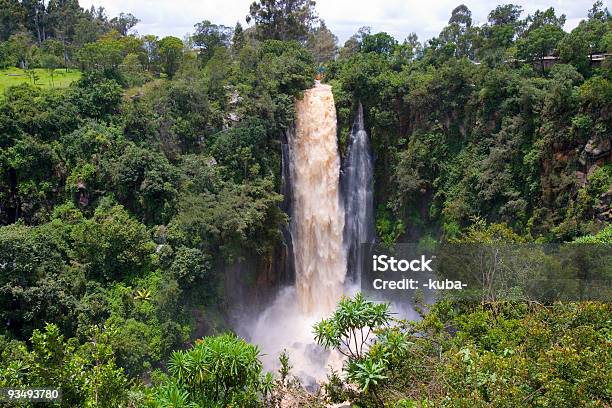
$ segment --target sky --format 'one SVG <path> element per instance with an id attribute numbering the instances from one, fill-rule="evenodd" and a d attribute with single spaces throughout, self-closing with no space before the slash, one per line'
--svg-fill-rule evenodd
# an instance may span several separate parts
<path id="1" fill-rule="evenodd" d="M 422 42 L 437 35 L 447 23 L 452 11 L 462 0 L 318 0 L 316 7 L 318 15 L 337 36 L 341 45 L 362 26 L 370 26 L 373 32 L 386 31 L 400 41 L 404 39 L 412 32 L 416 32 Z M 245 18 L 253 0 L 80 0 L 81 7 L 88 8 L 92 5 L 105 8 L 109 17 L 115 16 L 121 12 L 133 13 L 141 22 L 134 28 L 140 34 L 154 34 L 160 36 L 172 35 L 182 38 L 193 31 L 194 24 L 204 20 L 233 27 L 238 21 L 246 28 Z M 473 23 L 480 24 L 486 22 L 487 15 L 498 4 L 512 3 L 523 6 L 523 17 L 538 9 L 543 10 L 551 6 L 555 8 L 557 14 L 565 14 L 567 18 L 565 29 L 570 32 L 586 15 L 595 0 L 530 0 L 501 0 L 497 2 L 477 0 L 463 2 L 472 12 Z M 604 1 L 604 5 L 608 5 L 608 1 Z"/>

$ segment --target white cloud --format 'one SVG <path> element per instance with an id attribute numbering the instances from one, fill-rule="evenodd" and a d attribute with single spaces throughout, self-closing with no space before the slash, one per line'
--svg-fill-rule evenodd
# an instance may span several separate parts
<path id="1" fill-rule="evenodd" d="M 428 39 L 438 34 L 447 22 L 452 11 L 462 0 L 381 0 L 377 2 L 370 0 L 318 0 L 316 9 L 319 15 L 339 38 L 342 43 L 362 26 L 371 26 L 373 32 L 386 31 L 401 41 L 411 32 L 416 32 L 421 40 Z M 121 12 L 130 12 L 141 20 L 136 29 L 140 34 L 172 35 L 183 37 L 187 32 L 192 32 L 194 24 L 206 19 L 218 24 L 233 26 L 239 21 L 245 26 L 245 17 L 253 0 L 116 0 L 79 0 L 82 7 L 103 6 L 111 17 Z M 543 10 L 551 6 L 555 8 L 557 14 L 564 13 L 567 17 L 566 30 L 571 30 L 585 17 L 594 0 L 530 0 L 501 0 L 499 4 L 510 3 L 522 5 L 525 15 L 538 9 Z M 496 3 L 484 0 L 467 0 L 463 2 L 472 12 L 474 22 L 480 24 L 485 22 L 489 11 L 494 8 Z"/>

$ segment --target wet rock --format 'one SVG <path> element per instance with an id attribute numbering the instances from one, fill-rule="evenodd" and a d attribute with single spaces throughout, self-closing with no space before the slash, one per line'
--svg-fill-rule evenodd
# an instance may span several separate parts
<path id="1" fill-rule="evenodd" d="M 326 350 L 314 343 L 306 345 L 305 350 L 305 355 L 311 362 L 316 363 L 324 362 L 329 358 L 330 352 L 329 350 Z"/>
<path id="2" fill-rule="evenodd" d="M 88 205 L 89 201 L 89 195 L 87 191 L 87 187 L 85 183 L 83 181 L 79 180 L 77 184 L 77 187 L 79 195 L 79 204 L 81 207 L 85 207 Z"/>
<path id="3" fill-rule="evenodd" d="M 595 158 L 601 157 L 601 156 L 609 153 L 612 149 L 612 144 L 611 140 L 606 138 L 601 140 L 595 139 L 590 139 L 587 143 L 585 147 L 585 152 L 591 156 Z"/>
<path id="4" fill-rule="evenodd" d="M 312 394 L 317 394 L 321 388 L 320 384 L 318 383 L 314 377 L 306 376 L 301 378 L 301 380 L 303 384 L 304 389 L 308 392 Z"/>

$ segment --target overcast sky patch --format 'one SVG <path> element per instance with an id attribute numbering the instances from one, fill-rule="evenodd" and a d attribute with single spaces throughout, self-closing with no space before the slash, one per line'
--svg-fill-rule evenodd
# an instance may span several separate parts
<path id="1" fill-rule="evenodd" d="M 401 41 L 412 32 L 416 32 L 421 41 L 435 37 L 446 24 L 453 9 L 462 2 L 454 0 L 381 0 L 377 2 L 370 0 L 319 0 L 316 7 L 319 17 L 325 20 L 326 24 L 339 38 L 341 44 L 363 26 L 371 26 L 373 32 L 386 31 Z M 233 27 L 238 22 L 246 26 L 245 18 L 252 0 L 228 0 L 218 1 L 173 0 L 80 0 L 82 7 L 101 6 L 105 8 L 110 18 L 122 12 L 130 12 L 142 21 L 135 27 L 138 34 L 154 34 L 160 36 L 173 35 L 181 38 L 192 32 L 195 23 L 205 20 Z M 575 1 L 559 0 L 546 2 L 539 0 L 526 1 L 521 0 L 499 2 L 521 5 L 524 10 L 523 17 L 538 9 L 543 10 L 551 6 L 555 8 L 557 14 L 565 13 L 568 19 L 564 29 L 569 32 L 586 16 L 594 1 Z M 490 1 L 477 0 L 464 2 L 472 12 L 473 23 L 480 24 L 486 22 L 488 13 L 496 6 Z"/>

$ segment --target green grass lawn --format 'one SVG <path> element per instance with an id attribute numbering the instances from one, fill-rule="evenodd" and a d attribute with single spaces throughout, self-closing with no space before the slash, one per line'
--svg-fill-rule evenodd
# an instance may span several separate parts
<path id="1" fill-rule="evenodd" d="M 4 96 L 4 91 L 11 86 L 27 83 L 38 86 L 42 88 L 50 88 L 55 87 L 57 88 L 66 87 L 74 81 L 79 79 L 81 75 L 80 71 L 72 69 L 68 69 L 67 73 L 65 69 L 56 69 L 52 78 L 48 70 L 40 68 L 33 69 L 37 77 L 38 77 L 35 84 L 25 71 L 19 68 L 11 67 L 11 68 L 0 70 L 0 97 Z"/>

